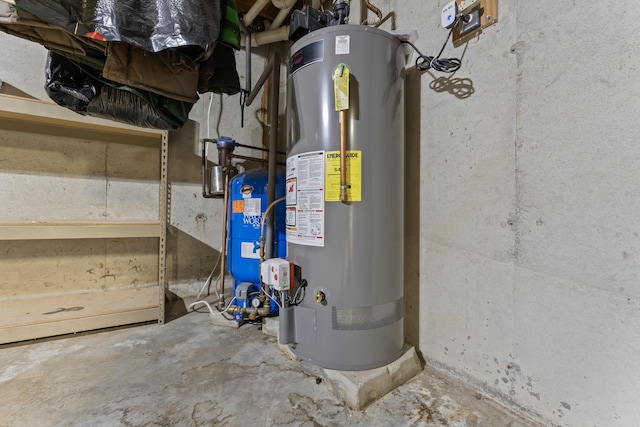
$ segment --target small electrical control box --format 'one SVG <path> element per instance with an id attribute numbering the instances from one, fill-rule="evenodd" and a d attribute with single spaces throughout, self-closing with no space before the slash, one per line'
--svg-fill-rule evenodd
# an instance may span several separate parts
<path id="1" fill-rule="evenodd" d="M 291 283 L 293 279 L 293 264 L 285 259 L 278 258 L 275 258 L 264 261 L 261 265 L 261 277 L 264 284 L 268 286 L 273 286 L 273 288 L 279 291 L 286 291 L 291 289 L 292 285 Z"/>

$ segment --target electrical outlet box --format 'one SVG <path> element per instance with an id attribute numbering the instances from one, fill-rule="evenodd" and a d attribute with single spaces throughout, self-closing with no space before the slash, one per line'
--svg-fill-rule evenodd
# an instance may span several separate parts
<path id="1" fill-rule="evenodd" d="M 477 29 L 481 27 L 481 11 L 480 6 L 476 7 L 476 8 L 469 11 L 465 14 L 468 19 L 468 22 L 464 22 L 464 21 L 459 24 L 461 28 L 459 30 L 461 36 L 468 34 Z"/>
<path id="2" fill-rule="evenodd" d="M 458 47 L 476 36 L 486 28 L 498 22 L 498 0 L 456 0 L 458 3 L 458 10 L 462 11 L 470 17 L 469 21 L 459 23 L 454 30 L 453 35 L 453 43 L 455 47 Z"/>

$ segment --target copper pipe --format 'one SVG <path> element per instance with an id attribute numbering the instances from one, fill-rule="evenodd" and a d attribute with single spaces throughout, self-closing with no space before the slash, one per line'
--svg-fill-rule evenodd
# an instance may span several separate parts
<path id="1" fill-rule="evenodd" d="M 264 163 L 268 163 L 269 161 L 270 160 L 246 156 L 234 154 L 230 157 L 245 160 L 254 161 Z M 284 165 L 287 163 L 281 162 L 276 162 L 277 165 Z"/>
<path id="2" fill-rule="evenodd" d="M 230 155 L 234 158 L 239 159 L 253 161 L 265 163 L 267 163 L 267 160 L 260 158 L 248 156 L 234 154 Z"/>
<path id="3" fill-rule="evenodd" d="M 380 9 L 379 9 L 375 6 L 371 4 L 369 0 L 364 0 L 364 2 L 367 8 L 371 11 L 377 16 L 379 20 L 382 20 L 382 13 Z"/>
<path id="4" fill-rule="evenodd" d="M 264 230 L 265 226 L 265 220 L 269 214 L 270 210 L 278 203 L 286 200 L 286 197 L 282 197 L 269 204 L 262 217 L 261 223 L 260 244 L 260 265 L 265 259 L 265 244 L 264 246 L 265 236 Z"/>
<path id="5" fill-rule="evenodd" d="M 347 118 L 346 114 L 346 110 L 341 110 L 340 113 L 340 201 L 347 201 L 347 194 L 346 171 L 346 140 L 347 136 L 346 125 Z"/>
<path id="6" fill-rule="evenodd" d="M 236 141 L 236 147 L 241 147 L 250 149 L 255 150 L 263 151 L 264 152 L 268 152 L 269 150 L 268 148 L 258 147 L 245 144 L 237 143 Z M 278 154 L 286 155 L 286 152 L 282 151 L 277 151 Z"/>
<path id="7" fill-rule="evenodd" d="M 389 19 L 391 19 L 391 30 L 396 30 L 396 15 L 394 11 L 391 11 L 383 18 L 377 22 L 371 21 L 367 19 L 362 22 L 361 25 L 372 25 L 376 28 L 380 27 L 381 25 Z"/>

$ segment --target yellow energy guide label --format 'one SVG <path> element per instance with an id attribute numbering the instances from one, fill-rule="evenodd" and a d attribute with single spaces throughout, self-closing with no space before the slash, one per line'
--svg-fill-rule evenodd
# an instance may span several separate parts
<path id="1" fill-rule="evenodd" d="M 346 170 L 347 202 L 354 202 L 361 201 L 362 197 L 362 154 L 361 150 L 346 150 Z M 325 151 L 325 201 L 340 201 L 340 151 Z"/>

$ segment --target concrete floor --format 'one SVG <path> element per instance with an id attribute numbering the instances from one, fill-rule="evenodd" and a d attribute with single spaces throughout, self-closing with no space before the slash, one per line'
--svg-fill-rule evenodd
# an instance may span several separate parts
<path id="1" fill-rule="evenodd" d="M 513 427 L 533 425 L 472 390 L 428 367 L 421 374 L 362 411 L 347 409 L 334 395 L 321 369 L 288 359 L 277 347 L 275 338 L 262 334 L 258 325 L 246 325 L 238 329 L 210 325 L 208 314 L 192 313 L 162 326 L 148 325 L 10 347 L 0 348 L 0 426 L 235 426 L 240 425 L 271 426 L 509 426 Z"/>

